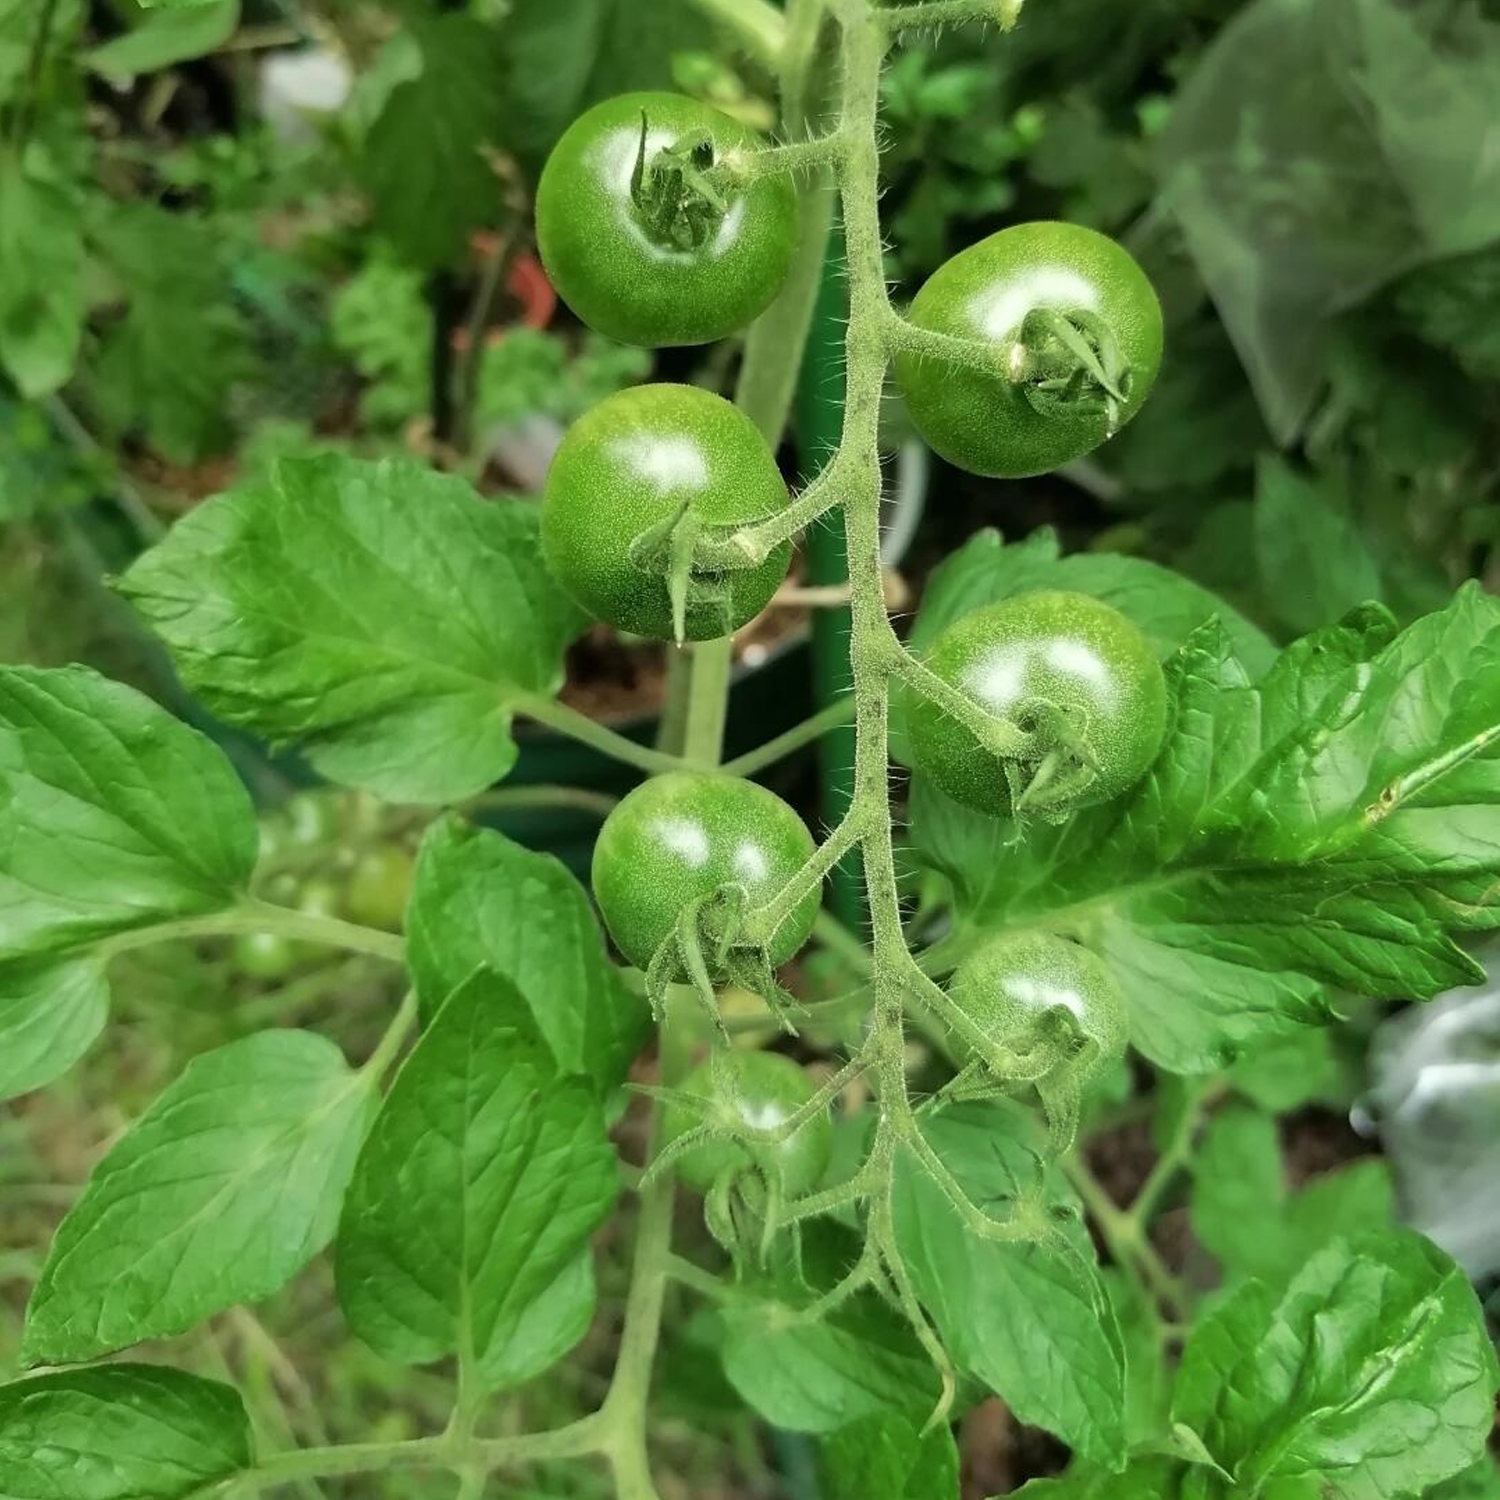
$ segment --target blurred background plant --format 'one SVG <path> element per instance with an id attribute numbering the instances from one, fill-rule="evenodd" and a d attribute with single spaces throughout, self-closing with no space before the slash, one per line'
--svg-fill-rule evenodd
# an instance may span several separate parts
<path id="1" fill-rule="evenodd" d="M 549 146 L 584 106 L 627 87 L 677 87 L 766 129 L 775 117 L 770 81 L 687 0 L 218 0 L 186 10 L 130 0 L 0 0 L 0 657 L 43 664 L 82 659 L 145 687 L 216 734 L 102 582 L 190 506 L 296 452 L 421 453 L 510 504 L 536 491 L 563 426 L 613 388 L 652 377 L 730 387 L 735 346 L 649 354 L 611 344 L 575 324 L 547 287 L 530 243 L 530 191 Z M 983 525 L 1016 537 L 1050 526 L 1070 550 L 1127 552 L 1177 566 L 1283 640 L 1374 597 L 1405 619 L 1438 605 L 1465 576 L 1500 584 L 1500 12 L 1490 0 L 1033 0 L 1012 36 L 965 27 L 901 52 L 884 80 L 889 274 L 903 296 L 959 247 L 1013 220 L 1066 217 L 1121 237 L 1146 264 L 1168 311 L 1168 357 L 1142 416 L 1095 457 L 1042 480 L 998 485 L 931 463 L 924 514 L 900 564 L 914 594 L 931 566 Z M 121 1016 L 82 1074 L 0 1113 L 0 1375 L 11 1374 L 25 1292 L 53 1223 L 100 1149 L 189 1055 L 257 1026 L 313 1014 L 339 1038 L 363 1046 L 391 1001 L 368 966 L 254 945 L 152 954 L 117 979 Z M 389 1370 L 341 1332 L 327 1286 L 311 1281 L 254 1314 L 235 1315 L 179 1356 L 208 1371 L 231 1361 L 258 1393 L 255 1418 L 272 1440 L 368 1432 L 374 1415 L 395 1411 L 412 1429 L 437 1420 L 442 1382 Z M 304 789 L 301 768 L 224 735 L 263 804 L 281 898 L 395 919 L 413 828 L 375 822 L 358 798 Z M 698 1499 L 816 1493 L 797 1441 L 760 1433 L 718 1374 L 713 1318 L 678 1321 L 662 1394 L 674 1493 Z M 1371 1150 L 1340 1124 L 1366 1087 L 1363 1058 L 1374 1017 L 1359 1017 L 1338 1039 L 1262 1061 L 1238 1087 L 1324 1124 L 1337 1154 Z M 595 631 L 574 649 L 569 690 L 583 709 L 634 724 L 655 712 L 663 672 L 659 650 Z M 598 1346 L 522 1397 L 533 1425 L 589 1406 L 618 1313 L 621 1249 L 606 1244 Z M 984 1407 L 970 1444 L 977 1494 L 998 1492 L 1057 1461 L 1047 1444 Z M 791 718 L 806 694 L 806 608 L 794 598 L 739 643 L 744 677 L 794 669 Z M 1405 1132 L 1392 1155 L 1430 1223 L 1442 1224 L 1412 1110 L 1398 1107 L 1401 1032 L 1383 1034 L 1377 1093 Z M 524 781 L 601 787 L 542 741 Z M 1483 1025 L 1465 1032 L 1463 1059 L 1494 1064 L 1500 1045 Z M 605 1494 L 574 1474 L 516 1496 Z M 907 433 L 894 398 L 887 418 L 893 450 Z M 810 759 L 788 770 L 809 805 Z M 741 685 L 759 730 L 768 699 Z M 418 1494 L 420 1481 L 392 1477 L 381 1492 Z"/>

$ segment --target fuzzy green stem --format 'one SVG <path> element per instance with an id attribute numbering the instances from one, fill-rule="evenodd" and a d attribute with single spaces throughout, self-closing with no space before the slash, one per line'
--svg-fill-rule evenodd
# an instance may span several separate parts
<path id="1" fill-rule="evenodd" d="M 1127 1274 L 1142 1282 L 1174 1321 L 1187 1321 L 1190 1316 L 1189 1298 L 1184 1287 L 1165 1265 L 1135 1218 L 1118 1207 L 1076 1154 L 1065 1159 L 1064 1164 L 1068 1178 L 1097 1227 L 1116 1264 Z"/>
<path id="2" fill-rule="evenodd" d="M 516 709 L 538 723 L 648 774 L 654 774 L 683 768 L 683 760 L 676 756 L 639 744 L 558 700 L 540 695 L 529 695 L 515 704 Z"/>
<path id="3" fill-rule="evenodd" d="M 700 537 L 694 547 L 694 561 L 701 570 L 759 565 L 776 548 L 796 536 L 814 521 L 846 501 L 850 492 L 843 484 L 844 472 L 835 458 L 786 509 L 752 525 L 742 527 L 727 535 Z"/>
<path id="4" fill-rule="evenodd" d="M 1164 1146 L 1129 1210 L 1128 1215 L 1143 1233 L 1149 1228 L 1163 1195 L 1191 1155 L 1199 1127 L 1205 1114 L 1225 1091 L 1225 1086 L 1220 1080 L 1193 1080 L 1189 1087 L 1189 1096 L 1179 1114 L 1170 1139 Z"/>
<path id="5" fill-rule="evenodd" d="M 1008 30 L 1014 26 L 1022 9 L 1021 0 L 921 0 L 921 3 L 893 5 L 879 13 L 884 26 L 893 35 L 913 31 L 976 22 L 987 22 Z"/>
<path id="6" fill-rule="evenodd" d="M 336 918 L 274 905 L 247 896 L 236 906 L 223 912 L 159 923 L 110 937 L 97 946 L 104 959 L 160 942 L 267 933 L 358 952 L 399 963 L 405 960 L 405 945 L 402 937 Z"/>
<path id="7" fill-rule="evenodd" d="M 395 1062 L 418 1020 L 419 1008 L 415 991 L 409 991 L 380 1042 L 360 1071 L 365 1076 L 380 1081 Z"/>
<path id="8" fill-rule="evenodd" d="M 854 716 L 854 700 L 848 699 L 828 706 L 799 724 L 741 756 L 725 763 L 722 769 L 727 775 L 750 776 L 815 741 L 831 730 L 850 723 Z"/>
<path id="9" fill-rule="evenodd" d="M 766 0 L 690 0 L 698 9 L 724 27 L 747 53 L 764 65 L 774 69 L 782 62 L 786 41 L 787 26 L 784 17 Z"/>
<path id="10" fill-rule="evenodd" d="M 938 675 L 893 640 L 891 644 L 890 666 L 893 674 L 909 688 L 926 698 L 945 713 L 959 721 L 979 742 L 985 751 L 1000 759 L 1020 759 L 1034 753 L 1037 748 L 1036 738 L 1009 721 L 990 713 L 981 705 Z"/>

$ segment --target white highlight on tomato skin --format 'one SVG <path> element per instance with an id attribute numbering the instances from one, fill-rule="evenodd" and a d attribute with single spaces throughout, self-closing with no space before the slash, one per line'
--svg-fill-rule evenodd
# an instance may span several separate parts
<path id="1" fill-rule="evenodd" d="M 779 1104 L 769 1101 L 757 1103 L 747 1102 L 741 1105 L 740 1112 L 741 1118 L 746 1125 L 753 1129 L 762 1130 L 771 1130 L 780 1127 L 789 1116 L 791 1111 L 783 1109 Z"/>
<path id="2" fill-rule="evenodd" d="M 1049 668 L 1057 674 L 1086 682 L 1097 694 L 1113 694 L 1113 684 L 1109 664 L 1091 647 L 1078 640 L 1058 639 L 1047 643 L 1038 657 L 1031 646 L 1007 648 L 989 654 L 963 671 L 960 685 L 976 701 L 998 712 L 1006 710 L 1036 688 L 1028 680 L 1029 673 L 1039 666 Z"/>
<path id="3" fill-rule="evenodd" d="M 760 883 L 769 877 L 769 862 L 761 845 L 746 841 L 737 845 L 731 856 L 731 867 L 736 876 L 747 883 Z"/>
<path id="4" fill-rule="evenodd" d="M 1000 342 L 1015 334 L 1028 313 L 1037 307 L 1070 308 L 1097 311 L 1099 307 L 1099 289 L 1090 280 L 1070 269 L 1057 266 L 1042 266 L 1008 277 L 1002 285 L 986 287 L 968 299 L 964 306 L 965 317 L 969 324 L 987 338 Z"/>
<path id="5" fill-rule="evenodd" d="M 1011 976 L 1004 986 L 1008 995 L 1029 1009 L 1039 1012 L 1061 1009 L 1067 1010 L 1081 1023 L 1088 1023 L 1084 1005 L 1077 990 L 1069 986 L 1023 976 Z"/>
<path id="6" fill-rule="evenodd" d="M 614 438 L 609 445 L 610 456 L 621 466 L 648 483 L 660 494 L 667 495 L 684 491 L 697 494 L 707 487 L 709 480 L 709 463 L 701 443 L 685 435 L 670 436 L 635 433 Z"/>
<path id="7" fill-rule="evenodd" d="M 662 817 L 652 821 L 651 830 L 665 847 L 681 858 L 692 868 L 697 869 L 707 865 L 712 854 L 708 832 L 701 823 L 690 819 Z"/>

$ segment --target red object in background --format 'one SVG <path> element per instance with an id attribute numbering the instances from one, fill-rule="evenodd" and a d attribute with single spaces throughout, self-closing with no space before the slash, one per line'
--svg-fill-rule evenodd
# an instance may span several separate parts
<path id="1" fill-rule="evenodd" d="M 503 339 L 509 327 L 521 326 L 539 330 L 548 327 L 556 311 L 558 298 L 539 260 L 529 251 L 517 256 L 509 270 L 506 286 L 507 297 L 516 310 L 507 314 L 506 324 L 487 328 L 485 336 L 486 345 L 492 347 Z M 498 236 L 487 232 L 474 235 L 470 245 L 475 257 L 482 261 L 502 253 Z M 457 328 L 453 335 L 454 348 L 461 351 L 468 346 L 467 329 Z"/>
<path id="2" fill-rule="evenodd" d="M 522 322 L 527 327 L 542 329 L 548 326 L 556 310 L 558 297 L 538 258 L 528 253 L 518 258 L 512 268 L 508 283 L 508 291 L 522 306 Z"/>

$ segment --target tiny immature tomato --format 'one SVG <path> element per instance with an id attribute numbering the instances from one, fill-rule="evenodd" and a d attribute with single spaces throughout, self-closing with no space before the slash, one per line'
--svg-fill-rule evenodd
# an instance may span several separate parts
<path id="1" fill-rule="evenodd" d="M 801 1067 L 781 1054 L 753 1051 L 731 1052 L 720 1064 L 730 1089 L 721 1095 L 711 1065 L 701 1065 L 682 1082 L 680 1091 L 708 1101 L 703 1114 L 680 1105 L 669 1104 L 663 1113 L 662 1144 L 669 1144 L 700 1125 L 745 1126 L 759 1130 L 775 1129 L 812 1098 L 817 1089 Z M 674 1166 L 681 1181 L 701 1192 L 708 1192 L 719 1178 L 753 1166 L 778 1181 L 781 1192 L 790 1198 L 816 1187 L 830 1163 L 833 1127 L 826 1110 L 813 1116 L 783 1141 L 752 1145 L 721 1137 L 685 1151 Z"/>
<path id="2" fill-rule="evenodd" d="M 775 897 L 815 851 L 814 839 L 799 815 L 777 795 L 752 782 L 716 773 L 672 772 L 645 781 L 618 804 L 603 824 L 593 855 L 592 886 L 606 925 L 619 951 L 635 967 L 645 970 L 688 906 L 728 887 L 739 887 L 749 908 Z M 815 888 L 777 929 L 767 949 L 771 964 L 785 963 L 807 941 L 822 898 Z"/>
<path id="3" fill-rule="evenodd" d="M 625 94 L 598 104 L 577 119 L 557 143 L 541 175 L 536 198 L 536 228 L 542 260 L 559 293 L 578 317 L 605 336 L 640 346 L 692 345 L 714 341 L 752 322 L 776 296 L 788 269 L 797 241 L 796 195 L 789 179 L 778 175 L 737 184 L 723 169 L 726 160 L 753 151 L 761 144 L 753 131 L 726 115 L 687 96 L 661 92 Z"/>
<path id="4" fill-rule="evenodd" d="M 1063 591 L 1040 591 L 1015 596 L 962 616 L 936 637 L 925 660 L 928 668 L 989 713 L 1037 736 L 1034 753 L 1020 761 L 1005 761 L 985 751 L 969 728 L 925 698 L 912 695 L 908 717 L 915 764 L 955 801 L 994 815 L 1030 811 L 1053 817 L 1110 800 L 1134 784 L 1152 765 L 1165 738 L 1169 697 L 1160 664 L 1137 627 L 1115 608 L 1085 595 Z"/>
<path id="5" fill-rule="evenodd" d="M 233 947 L 233 965 L 245 977 L 259 979 L 275 979 L 284 978 L 298 967 L 299 961 L 298 947 L 280 934 L 265 932 L 243 934 L 235 940 Z"/>
<path id="6" fill-rule="evenodd" d="M 362 854 L 348 878 L 344 894 L 344 903 L 349 917 L 357 923 L 387 930 L 398 930 L 402 925 L 414 878 L 415 865 L 411 855 L 400 846 L 387 844 L 372 848 Z"/>
<path id="7" fill-rule="evenodd" d="M 1048 472 L 1093 450 L 1133 417 L 1147 397 L 1160 367 L 1163 339 L 1162 311 L 1150 282 L 1130 254 L 1108 237 L 1078 225 L 1043 221 L 1003 229 L 953 256 L 918 290 L 907 316 L 922 329 L 986 343 L 1005 354 L 1016 378 L 1007 379 L 949 365 L 936 357 L 904 351 L 895 359 L 895 376 L 913 421 L 932 449 L 962 469 L 993 477 L 1019 478 Z M 1112 395 L 1076 356 L 1081 338 L 1114 388 Z"/>
<path id="8" fill-rule="evenodd" d="M 1124 1053 L 1127 1035 L 1125 1002 L 1109 970 L 1093 952 L 1060 936 L 1041 932 L 999 938 L 965 961 L 955 973 L 948 992 L 957 1006 L 997 1045 L 1047 1061 L 1050 1050 L 1055 1059 L 1045 1073 L 1066 1067 L 1080 1084 Z"/>
<path id="9" fill-rule="evenodd" d="M 570 427 L 549 469 L 542 515 L 542 541 L 549 567 L 563 588 L 589 613 L 629 634 L 671 640 L 675 632 L 667 571 L 653 571 L 631 556 L 631 543 L 654 528 L 668 524 L 684 507 L 697 527 L 730 527 L 762 520 L 786 508 L 788 492 L 770 449 L 752 421 L 731 403 L 712 393 L 684 385 L 654 384 L 626 389 L 600 402 Z M 791 545 L 777 547 L 761 564 L 700 580 L 715 587 L 687 595 L 685 639 L 711 639 L 736 630 L 764 608 L 788 572 Z"/>

